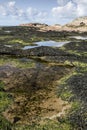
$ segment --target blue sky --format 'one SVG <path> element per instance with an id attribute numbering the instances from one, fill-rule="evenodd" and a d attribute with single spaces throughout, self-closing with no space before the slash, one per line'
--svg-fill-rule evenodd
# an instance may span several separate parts
<path id="1" fill-rule="evenodd" d="M 87 0 L 0 0 L 0 25 L 18 25 L 22 23 L 38 22 L 42 23 L 53 24 L 66 24 L 68 22 L 72 21 L 74 18 L 83 16 L 87 16 Z"/>

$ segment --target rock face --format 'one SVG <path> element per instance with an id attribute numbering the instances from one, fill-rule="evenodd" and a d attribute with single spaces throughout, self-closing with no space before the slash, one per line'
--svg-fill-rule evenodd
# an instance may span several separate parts
<path id="1" fill-rule="evenodd" d="M 27 24 L 21 24 L 18 26 L 27 26 L 32 27 L 39 28 L 40 31 L 47 31 L 52 30 L 50 31 L 55 31 L 61 28 L 61 25 L 57 24 L 51 26 L 46 24 L 36 23 L 29 23 Z"/>
<path id="2" fill-rule="evenodd" d="M 71 31 L 82 32 L 86 32 L 87 30 L 87 16 L 83 17 L 81 17 L 77 18 L 71 22 L 63 26 L 59 25 L 60 24 L 50 25 L 38 23 L 34 23 L 24 24 L 20 24 L 20 26 L 26 26 L 39 28 L 39 30 L 43 32 L 50 31 L 66 31 L 73 32 Z"/>
<path id="3" fill-rule="evenodd" d="M 72 31 L 85 32 L 87 31 L 87 17 L 85 16 L 86 17 L 81 17 L 77 18 L 71 22 L 63 26 L 61 30 Z"/>
<path id="4" fill-rule="evenodd" d="M 52 25 L 46 26 L 40 29 L 42 31 L 56 31 L 61 30 L 61 27 L 63 27 L 59 24 L 54 24 L 56 25 Z"/>
<path id="5" fill-rule="evenodd" d="M 44 27 L 49 26 L 47 24 L 35 23 L 28 23 L 26 24 L 20 24 L 20 26 L 24 26 L 35 27 Z"/>
<path id="6" fill-rule="evenodd" d="M 73 27 L 77 27 L 86 26 L 87 24 L 87 17 L 81 17 L 77 18 L 70 23 L 65 26 Z"/>

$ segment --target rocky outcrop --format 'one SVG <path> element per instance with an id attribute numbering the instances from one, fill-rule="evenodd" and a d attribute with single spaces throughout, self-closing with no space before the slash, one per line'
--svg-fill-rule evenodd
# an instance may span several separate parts
<path id="1" fill-rule="evenodd" d="M 50 25 L 38 23 L 34 23 L 24 24 L 20 24 L 20 26 L 26 26 L 39 28 L 39 31 L 45 32 L 48 31 L 66 31 L 73 32 L 71 31 L 82 32 L 87 32 L 87 17 L 85 16 L 86 17 L 81 17 L 77 18 L 71 22 L 63 26 L 59 25 L 60 24 Z"/>
<path id="2" fill-rule="evenodd" d="M 53 82 L 56 80 L 61 78 L 61 76 L 67 73 L 68 69 L 63 67 L 59 67 L 55 65 L 55 66 L 47 68 L 47 66 L 43 66 L 42 64 L 38 64 L 37 67 L 38 68 L 28 69 L 19 69 L 15 67 L 9 66 L 0 67 L 0 79 L 4 79 L 6 86 L 7 86 L 6 89 L 7 90 L 15 92 L 17 91 L 20 92 L 27 92 L 31 95 L 33 93 L 35 93 L 35 91 L 47 89 L 48 90 L 52 89 L 49 87 L 52 86 Z M 51 72 L 51 77 L 50 75 Z"/>
<path id="3" fill-rule="evenodd" d="M 87 17 L 80 17 L 78 18 L 77 18 L 71 22 L 63 26 L 61 30 L 72 31 L 83 32 L 87 32 Z"/>
<path id="4" fill-rule="evenodd" d="M 58 24 L 52 25 L 50 25 L 38 23 L 29 23 L 25 24 L 21 24 L 18 26 L 25 26 L 32 27 L 39 28 L 39 31 L 45 32 L 46 31 L 51 31 L 49 30 L 53 31 L 56 31 L 60 29 L 61 27 L 62 26 Z"/>
<path id="5" fill-rule="evenodd" d="M 77 18 L 71 22 L 67 24 L 66 25 L 66 26 L 71 27 L 77 27 L 86 26 L 87 24 L 87 17 L 80 17 L 78 18 Z"/>
<path id="6" fill-rule="evenodd" d="M 28 23 L 26 24 L 21 24 L 18 26 L 23 26 L 36 27 L 44 27 L 49 26 L 47 24 L 35 23 Z"/>
<path id="7" fill-rule="evenodd" d="M 62 26 L 58 24 L 54 24 L 56 25 L 51 25 L 40 28 L 40 31 L 45 31 L 43 32 L 50 31 L 57 31 L 61 30 L 61 28 Z"/>
<path id="8" fill-rule="evenodd" d="M 14 67 L 10 66 L 6 66 L 0 67 L 0 75 L 1 75 L 0 80 L 4 82 L 6 87 L 4 89 L 5 92 L 13 93 L 12 94 L 14 98 L 14 103 L 10 106 L 11 107 L 4 112 L 3 113 L 4 117 L 8 120 L 13 123 L 20 121 L 25 124 L 25 123 L 29 124 L 37 121 L 39 116 L 44 116 L 44 112 L 45 113 L 51 112 L 49 113 L 55 112 L 56 107 L 52 109 L 49 104 L 49 99 L 51 100 L 52 104 L 56 102 L 57 103 L 56 99 L 52 101 L 52 97 L 53 99 L 54 97 L 53 93 L 55 89 L 55 85 L 56 81 L 60 79 L 65 75 L 71 71 L 71 69 L 63 67 L 55 66 L 57 65 L 53 66 L 49 67 L 49 66 L 38 63 L 37 67 L 32 69 L 21 69 Z M 58 105 L 61 104 L 61 107 L 63 107 L 62 102 L 60 103 L 58 99 Z M 46 106 L 45 102 L 43 101 L 46 101 L 48 105 Z M 4 76 L 3 74 L 4 72 Z M 60 108 L 59 110 L 61 110 Z"/>

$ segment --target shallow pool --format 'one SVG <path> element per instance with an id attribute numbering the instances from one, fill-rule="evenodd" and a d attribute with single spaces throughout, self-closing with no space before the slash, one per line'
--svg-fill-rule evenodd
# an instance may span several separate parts
<path id="1" fill-rule="evenodd" d="M 80 40 L 86 40 L 87 38 L 87 36 L 72 36 L 69 38 L 74 38 Z"/>
<path id="2" fill-rule="evenodd" d="M 60 47 L 67 43 L 71 42 L 69 41 L 62 42 L 64 41 L 60 42 L 50 41 L 40 41 L 42 42 L 38 42 L 34 43 L 38 46 L 25 46 L 24 45 L 23 50 L 25 50 L 37 47 L 44 46 L 59 47 Z"/>

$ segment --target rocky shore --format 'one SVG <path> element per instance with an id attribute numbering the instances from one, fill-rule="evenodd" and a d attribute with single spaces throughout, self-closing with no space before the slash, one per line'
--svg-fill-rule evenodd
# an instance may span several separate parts
<path id="1" fill-rule="evenodd" d="M 19 130 L 19 127 L 21 130 L 25 129 L 26 130 L 50 130 L 52 127 L 52 130 L 87 130 L 87 122 L 86 118 L 87 108 L 87 97 L 86 99 L 87 94 L 86 89 L 87 91 L 87 80 L 86 82 L 87 74 L 87 40 L 77 40 L 75 39 L 66 44 L 61 47 L 54 47 L 42 46 L 24 50 L 22 48 L 27 45 L 33 45 L 35 41 L 52 40 L 71 40 L 69 36 L 81 34 L 72 31 L 71 33 L 67 31 L 63 32 L 55 31 L 40 32 L 37 28 L 33 27 L 19 27 L 2 27 L 0 31 L 0 90 L 0 130 Z M 5 31 L 10 30 L 8 35 Z M 86 36 L 86 31 L 85 34 Z"/>

